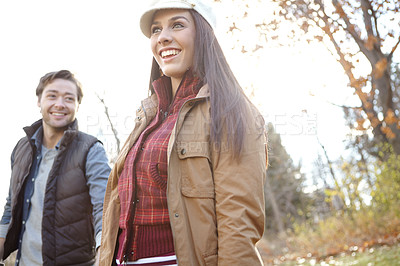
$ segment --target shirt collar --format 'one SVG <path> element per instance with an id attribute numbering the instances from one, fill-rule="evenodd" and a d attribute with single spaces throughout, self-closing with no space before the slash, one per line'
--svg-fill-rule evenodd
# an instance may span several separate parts
<path id="1" fill-rule="evenodd" d="M 43 136 L 43 126 L 40 126 L 31 137 L 31 141 L 35 144 L 36 147 L 39 152 L 41 151 Z M 56 144 L 55 149 L 58 150 L 60 146 L 61 141 L 62 137 L 59 142 Z"/>

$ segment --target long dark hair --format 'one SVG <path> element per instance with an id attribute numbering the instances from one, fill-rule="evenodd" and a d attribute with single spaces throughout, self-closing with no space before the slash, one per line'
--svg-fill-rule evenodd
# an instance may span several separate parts
<path id="1" fill-rule="evenodd" d="M 211 127 L 211 133 L 210 131 L 211 140 L 216 147 L 221 147 L 221 141 L 223 137 L 227 137 L 228 148 L 232 148 L 234 152 L 234 157 L 238 158 L 243 148 L 243 144 L 246 128 L 246 123 L 245 119 L 246 115 L 249 111 L 246 103 L 248 100 L 233 73 L 229 65 L 217 40 L 213 30 L 204 18 L 196 10 L 188 10 L 191 14 L 194 20 L 196 29 L 194 58 L 192 70 L 195 75 L 200 78 L 201 82 L 208 85 L 210 93 Z M 161 76 L 158 64 L 153 57 L 149 90 L 154 93 L 151 83 Z"/>

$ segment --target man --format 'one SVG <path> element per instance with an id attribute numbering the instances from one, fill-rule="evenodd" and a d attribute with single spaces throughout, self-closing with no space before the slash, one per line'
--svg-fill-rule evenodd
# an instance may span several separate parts
<path id="1" fill-rule="evenodd" d="M 9 193 L 2 218 L 0 222 L 0 258 L 7 258 L 11 252 L 18 249 L 15 265 L 93 265 L 95 261 L 96 251 L 100 244 L 101 236 L 101 224 L 104 194 L 108 176 L 110 171 L 105 151 L 101 143 L 94 137 L 79 131 L 75 116 L 83 96 L 80 84 L 71 72 L 67 70 L 62 70 L 57 72 L 51 72 L 42 77 L 36 90 L 38 98 L 38 106 L 41 111 L 42 119 L 25 128 L 26 136 L 19 141 L 12 152 L 11 161 L 12 169 Z"/>

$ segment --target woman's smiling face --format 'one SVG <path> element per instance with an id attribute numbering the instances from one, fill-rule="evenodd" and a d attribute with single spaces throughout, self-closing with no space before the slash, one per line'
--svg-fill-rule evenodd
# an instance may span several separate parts
<path id="1" fill-rule="evenodd" d="M 151 47 L 154 57 L 163 73 L 172 79 L 175 79 L 179 83 L 187 70 L 192 67 L 193 63 L 196 31 L 193 18 L 189 11 L 182 9 L 165 9 L 157 12 L 153 19 L 151 27 Z"/>

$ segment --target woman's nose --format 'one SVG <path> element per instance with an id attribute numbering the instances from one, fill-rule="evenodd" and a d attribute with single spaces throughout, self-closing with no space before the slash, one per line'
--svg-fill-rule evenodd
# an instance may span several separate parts
<path id="1" fill-rule="evenodd" d="M 159 44 L 163 44 L 168 43 L 172 41 L 172 37 L 169 31 L 167 30 L 162 30 L 159 35 L 158 38 L 158 42 Z"/>

